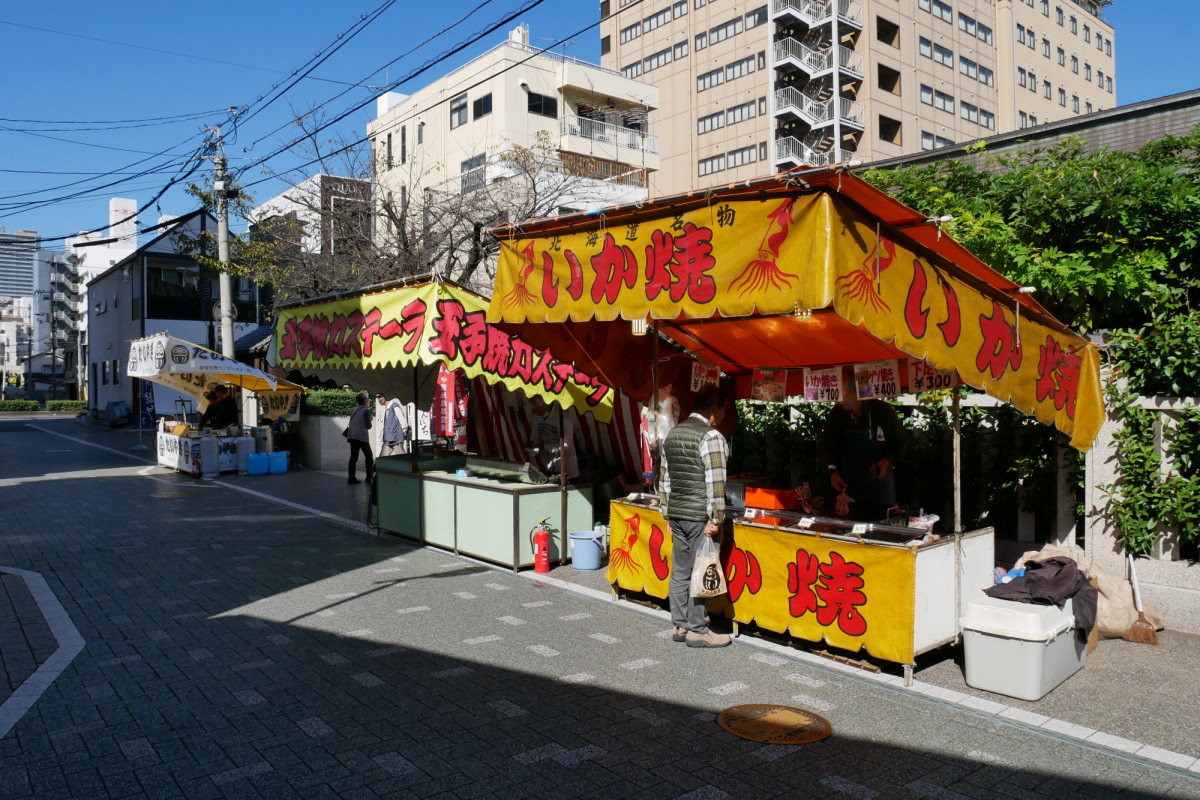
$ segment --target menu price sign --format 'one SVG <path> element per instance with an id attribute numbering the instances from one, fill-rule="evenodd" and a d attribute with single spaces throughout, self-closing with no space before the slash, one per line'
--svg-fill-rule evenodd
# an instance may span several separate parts
<path id="1" fill-rule="evenodd" d="M 756 368 L 753 372 L 752 380 L 751 399 L 765 401 L 782 401 L 786 396 L 785 382 L 786 376 L 785 371 L 781 369 Z"/>
<path id="2" fill-rule="evenodd" d="M 691 391 L 694 393 L 700 391 L 704 386 L 711 385 L 719 385 L 720 370 L 717 365 L 705 362 L 697 361 L 692 363 L 691 374 Z"/>
<path id="3" fill-rule="evenodd" d="M 841 392 L 841 367 L 817 369 L 804 368 L 804 393 L 805 401 L 810 403 L 825 402 L 838 402 L 842 401 Z"/>
<path id="4" fill-rule="evenodd" d="M 901 392 L 900 374 L 897 359 L 886 360 L 855 365 L 855 381 L 859 399 L 864 400 L 898 396 Z"/>
<path id="5" fill-rule="evenodd" d="M 957 372 L 948 373 L 938 369 L 924 361 L 909 359 L 909 383 L 910 391 L 914 393 L 953 388 L 959 385 Z"/>

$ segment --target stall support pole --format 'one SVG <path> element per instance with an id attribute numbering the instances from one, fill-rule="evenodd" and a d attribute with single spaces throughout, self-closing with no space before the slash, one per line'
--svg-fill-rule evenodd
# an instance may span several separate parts
<path id="1" fill-rule="evenodd" d="M 560 538 L 560 557 L 559 562 L 560 566 L 566 564 L 568 541 L 567 521 L 568 503 L 567 490 L 565 426 L 565 411 L 559 403 L 559 426 L 560 430 L 559 451 L 560 472 L 559 476 L 560 488 L 560 517 L 561 521 Z"/>
<path id="2" fill-rule="evenodd" d="M 961 502 L 961 413 L 959 391 L 956 387 L 952 396 L 953 457 L 953 531 L 956 535 L 962 533 Z"/>
<path id="3" fill-rule="evenodd" d="M 653 322 L 650 326 L 650 334 L 652 338 L 652 395 L 650 400 L 653 411 L 651 419 L 652 429 L 648 438 L 650 443 L 650 458 L 651 478 L 649 484 L 649 491 L 657 494 L 658 474 L 659 476 L 660 443 L 657 438 L 660 429 L 658 417 L 660 408 L 658 397 L 658 341 L 657 324 Z"/>

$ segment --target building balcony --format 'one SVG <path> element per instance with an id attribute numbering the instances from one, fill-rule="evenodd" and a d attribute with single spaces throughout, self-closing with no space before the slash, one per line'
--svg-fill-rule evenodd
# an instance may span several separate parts
<path id="1" fill-rule="evenodd" d="M 800 22 L 809 27 L 817 27 L 831 22 L 836 12 L 839 23 L 847 25 L 858 30 L 862 30 L 862 7 L 854 0 L 772 0 L 771 9 L 772 19 L 779 20 L 791 19 Z"/>
<path id="2" fill-rule="evenodd" d="M 563 152 L 591 156 L 650 170 L 657 170 L 660 164 L 658 137 L 634 129 L 575 115 L 568 115 L 561 119 L 559 147 Z"/>
<path id="3" fill-rule="evenodd" d="M 833 163 L 833 155 L 829 153 L 819 153 L 814 151 L 797 138 L 788 136 L 775 139 L 776 165 L 785 168 L 800 166 L 827 166 Z"/>

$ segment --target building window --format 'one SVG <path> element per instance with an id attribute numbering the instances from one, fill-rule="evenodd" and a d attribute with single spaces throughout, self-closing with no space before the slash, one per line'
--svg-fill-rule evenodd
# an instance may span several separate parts
<path id="1" fill-rule="evenodd" d="M 1029 82 L 1028 87 L 1030 91 L 1036 93 L 1037 89 L 1037 77 L 1035 72 L 1031 71 L 1028 74 L 1029 78 Z"/>
<path id="2" fill-rule="evenodd" d="M 677 60 L 686 57 L 688 54 L 688 41 L 678 42 L 674 47 L 673 57 Z"/>
<path id="3" fill-rule="evenodd" d="M 1079 74 L 1079 62 L 1077 56 L 1071 55 L 1071 69 L 1074 74 Z"/>
<path id="4" fill-rule="evenodd" d="M 1025 68 L 1018 68 L 1018 85 L 1022 87 L 1027 87 L 1027 74 Z"/>
<path id="5" fill-rule="evenodd" d="M 1024 129 L 1029 125 L 1027 112 L 1021 111 L 1019 114 L 1019 128 Z"/>
<path id="6" fill-rule="evenodd" d="M 932 58 L 932 41 L 921 36 L 919 39 L 919 52 L 922 57 Z"/>
<path id="7" fill-rule="evenodd" d="M 698 121 L 698 134 L 704 134 L 724 127 L 725 121 L 725 112 L 722 111 L 702 117 Z"/>
<path id="8" fill-rule="evenodd" d="M 977 30 L 977 38 L 985 43 L 990 45 L 993 44 L 993 36 L 991 28 L 980 23 Z"/>
<path id="9" fill-rule="evenodd" d="M 1060 47 L 1057 50 L 1057 63 L 1061 66 L 1065 66 L 1065 50 Z"/>
<path id="10" fill-rule="evenodd" d="M 877 82 L 878 88 L 897 96 L 901 95 L 901 74 L 899 71 L 880 63 L 878 66 Z"/>
<path id="11" fill-rule="evenodd" d="M 1072 34 L 1078 34 L 1078 23 L 1076 17 L 1071 16 L 1069 22 L 1070 20 L 1070 30 Z"/>
<path id="12" fill-rule="evenodd" d="M 680 0 L 673 5 L 673 17 L 676 19 L 686 15 L 688 10 L 688 5 L 687 0 Z"/>
<path id="13" fill-rule="evenodd" d="M 732 169 L 744 165 L 754 163 L 757 159 L 757 148 L 754 144 L 746 147 L 728 152 L 728 168 Z"/>
<path id="14" fill-rule="evenodd" d="M 698 163 L 698 176 L 704 176 L 724 170 L 725 158 L 724 154 L 720 154 L 706 159 L 701 159 Z"/>
<path id="15" fill-rule="evenodd" d="M 934 139 L 934 134 L 927 131 L 922 131 L 921 138 L 921 144 L 922 150 L 931 150 L 935 148 Z"/>
<path id="16" fill-rule="evenodd" d="M 922 85 L 920 87 L 920 99 L 923 104 L 933 105 L 933 90 L 930 86 Z"/>
<path id="17" fill-rule="evenodd" d="M 974 79 L 978 79 L 978 65 L 973 61 L 964 57 L 960 57 L 959 62 L 959 71 L 970 78 Z"/>
<path id="18" fill-rule="evenodd" d="M 931 11 L 931 4 L 930 0 L 918 0 L 918 5 L 919 9 L 927 12 Z"/>
<path id="19" fill-rule="evenodd" d="M 484 187 L 486 170 L 484 166 L 486 159 L 485 154 L 479 154 L 461 163 L 460 189 L 463 194 L 471 193 Z"/>
<path id="20" fill-rule="evenodd" d="M 767 112 L 766 109 L 766 97 L 761 97 L 758 102 L 758 112 L 760 116 L 765 116 Z M 1109 92 L 1111 90 L 1111 78 L 1110 80 Z"/>
<path id="21" fill-rule="evenodd" d="M 621 68 L 621 73 L 625 78 L 634 79 L 641 75 L 642 63 L 640 60 Z"/>
<path id="22" fill-rule="evenodd" d="M 979 66 L 979 81 L 988 86 L 994 86 L 994 71 L 987 67 Z"/>
<path id="23" fill-rule="evenodd" d="M 385 163 L 387 168 L 390 169 L 393 165 L 392 133 L 388 133 L 386 138 L 385 153 Z"/>
<path id="24" fill-rule="evenodd" d="M 726 81 L 730 81 L 747 74 L 753 73 L 755 69 L 755 60 L 754 56 L 749 56 L 745 58 L 728 65 L 726 68 Z"/>
<path id="25" fill-rule="evenodd" d="M 932 0 L 932 15 L 939 18 L 949 23 L 953 23 L 954 17 L 952 9 L 950 5 L 939 0 Z"/>
<path id="26" fill-rule="evenodd" d="M 960 12 L 958 16 L 958 25 L 959 29 L 973 36 L 977 36 L 977 24 L 974 18 Z"/>
<path id="27" fill-rule="evenodd" d="M 1085 102 L 1085 113 L 1090 115 L 1093 111 L 1093 107 L 1091 102 Z"/>
<path id="28" fill-rule="evenodd" d="M 712 45 L 720 42 L 742 32 L 743 28 L 743 18 L 740 16 L 728 22 L 710 29 L 709 34 L 709 40 Z"/>
<path id="29" fill-rule="evenodd" d="M 557 118 L 557 98 L 530 92 L 528 98 L 528 111 L 530 113 L 553 118 Z"/>
<path id="30" fill-rule="evenodd" d="M 492 93 L 488 94 L 476 99 L 473 103 L 473 119 L 478 119 L 491 113 L 492 109 Z M 402 164 L 403 162 L 403 154 L 402 156 Z"/>
<path id="31" fill-rule="evenodd" d="M 1041 12 L 1044 16 L 1049 17 L 1049 0 L 1041 0 L 1040 4 L 1041 8 Z"/>
<path id="32" fill-rule="evenodd" d="M 1064 24 L 1064 14 L 1063 10 L 1061 6 L 1056 7 L 1056 23 L 1061 26 Z"/>
<path id="33" fill-rule="evenodd" d="M 619 41 L 623 44 L 638 38 L 641 34 L 641 22 L 639 21 L 623 29 L 619 33 Z"/>
<path id="34" fill-rule="evenodd" d="M 768 17 L 767 6 L 766 5 L 745 14 L 745 28 L 748 30 L 766 22 Z"/>
<path id="35" fill-rule="evenodd" d="M 645 18 L 643 28 L 644 32 L 648 32 L 664 25 L 671 21 L 671 11 L 669 8 Z"/>
<path id="36" fill-rule="evenodd" d="M 101 362 L 102 376 L 102 385 L 109 385 L 109 361 L 106 360 Z"/>
<path id="37" fill-rule="evenodd" d="M 1052 99 L 1052 87 L 1050 82 L 1043 80 L 1043 94 L 1046 99 Z"/>
<path id="38" fill-rule="evenodd" d="M 1060 87 L 1058 90 L 1058 104 L 1063 107 L 1067 106 L 1066 105 L 1066 94 L 1065 89 Z"/>
<path id="39" fill-rule="evenodd" d="M 450 105 L 450 125 L 451 129 L 457 128 L 467 122 L 467 95 L 463 94 L 452 99 Z"/>
<path id="40" fill-rule="evenodd" d="M 955 107 L 955 101 L 953 96 L 939 91 L 934 91 L 934 107 L 950 113 L 954 113 Z"/>
<path id="41" fill-rule="evenodd" d="M 417 126 L 417 144 L 422 144 L 424 139 L 424 133 L 425 125 L 423 122 L 419 122 Z"/>
<path id="42" fill-rule="evenodd" d="M 978 123 L 979 119 L 979 110 L 977 106 L 963 101 L 960 106 L 960 116 L 970 122 Z"/>
<path id="43" fill-rule="evenodd" d="M 698 9 L 701 8 L 707 4 L 707 0 L 694 0 L 694 8 Z"/>
<path id="44" fill-rule="evenodd" d="M 730 126 L 744 120 L 755 118 L 756 101 L 750 101 L 731 108 L 727 112 L 727 121 Z"/>
<path id="45" fill-rule="evenodd" d="M 1029 123 L 1030 127 L 1039 125 L 1037 116 L 1033 114 L 1029 114 Z"/>
<path id="46" fill-rule="evenodd" d="M 1105 45 L 1105 53 L 1108 57 L 1112 55 L 1112 44 L 1111 40 L 1106 40 Z"/>
<path id="47" fill-rule="evenodd" d="M 1085 80 L 1090 82 L 1092 78 L 1092 69 L 1089 63 L 1085 62 L 1084 67 L 1084 72 Z"/>
<path id="48" fill-rule="evenodd" d="M 1091 32 L 1090 27 L 1086 23 L 1083 27 L 1083 36 L 1085 43 L 1091 44 Z"/>
<path id="49" fill-rule="evenodd" d="M 1024 26 L 1018 23 L 1017 28 L 1017 39 L 1018 43 L 1025 44 L 1026 40 L 1026 32 Z"/>
<path id="50" fill-rule="evenodd" d="M 1096 42 L 1098 51 L 1103 51 L 1104 47 L 1104 37 L 1100 33 L 1096 33 Z"/>
<path id="51" fill-rule="evenodd" d="M 933 52 L 933 60 L 938 63 L 953 68 L 954 64 L 954 58 L 953 51 L 939 45 L 934 45 Z"/>
<path id="52" fill-rule="evenodd" d="M 651 55 L 645 58 L 643 64 L 644 72 L 649 72 L 657 68 L 665 65 L 671 61 L 671 49 L 668 48 Z"/>
<path id="53" fill-rule="evenodd" d="M 600 51 L 601 55 L 606 55 L 611 52 L 611 36 L 604 36 L 601 40 Z"/>
<path id="54" fill-rule="evenodd" d="M 1072 111 L 1075 113 L 1079 113 L 1080 109 L 1080 104 L 1078 95 L 1072 95 Z"/>
<path id="55" fill-rule="evenodd" d="M 1103 89 L 1105 84 L 1105 77 L 1102 71 L 1097 70 L 1097 85 Z"/>
<path id="56" fill-rule="evenodd" d="M 724 76 L 725 72 L 724 68 L 718 68 L 698 76 L 697 81 L 697 91 L 702 92 L 708 89 L 719 85 L 724 82 Z"/>
<path id="57" fill-rule="evenodd" d="M 758 69 L 762 70 L 766 68 L 765 51 L 760 51 L 758 54 Z"/>
<path id="58" fill-rule="evenodd" d="M 405 125 L 400 128 L 400 164 L 405 164 L 407 159 L 407 138 L 406 134 L 407 128 Z M 488 95 L 489 101 L 490 104 L 490 95 Z"/>
<path id="59" fill-rule="evenodd" d="M 1106 76 L 1106 91 L 1112 94 L 1113 90 L 1113 80 L 1110 76 Z"/>
<path id="60" fill-rule="evenodd" d="M 979 113 L 979 120 L 981 125 L 991 130 L 995 130 L 995 116 L 993 112 L 982 110 Z"/>
<path id="61" fill-rule="evenodd" d="M 1051 54 L 1051 50 L 1050 43 L 1048 39 L 1042 39 L 1042 52 L 1044 57 L 1049 58 Z"/>
<path id="62" fill-rule="evenodd" d="M 698 33 L 695 38 L 695 49 L 698 51 L 704 49 L 707 45 L 707 33 Z"/>
<path id="63" fill-rule="evenodd" d="M 878 130 L 880 140 L 896 145 L 902 145 L 902 126 L 900 121 L 895 119 L 880 115 L 878 119 Z"/>

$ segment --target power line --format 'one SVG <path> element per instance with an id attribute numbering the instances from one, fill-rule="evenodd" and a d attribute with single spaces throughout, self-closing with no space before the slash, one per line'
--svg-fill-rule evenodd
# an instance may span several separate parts
<path id="1" fill-rule="evenodd" d="M 158 155 L 148 151 L 91 143 L 43 134 L 25 130 L 11 128 L 0 125 L 0 130 L 68 143 L 77 145 L 138 154 Z"/>
<path id="2" fill-rule="evenodd" d="M 71 120 L 46 120 L 0 117 L 0 122 L 54 125 L 109 125 L 143 123 L 166 121 L 178 121 L 187 120 L 222 112 L 226 109 L 214 109 L 205 111 L 170 116 L 117 120 L 91 120 L 87 121 Z"/>

